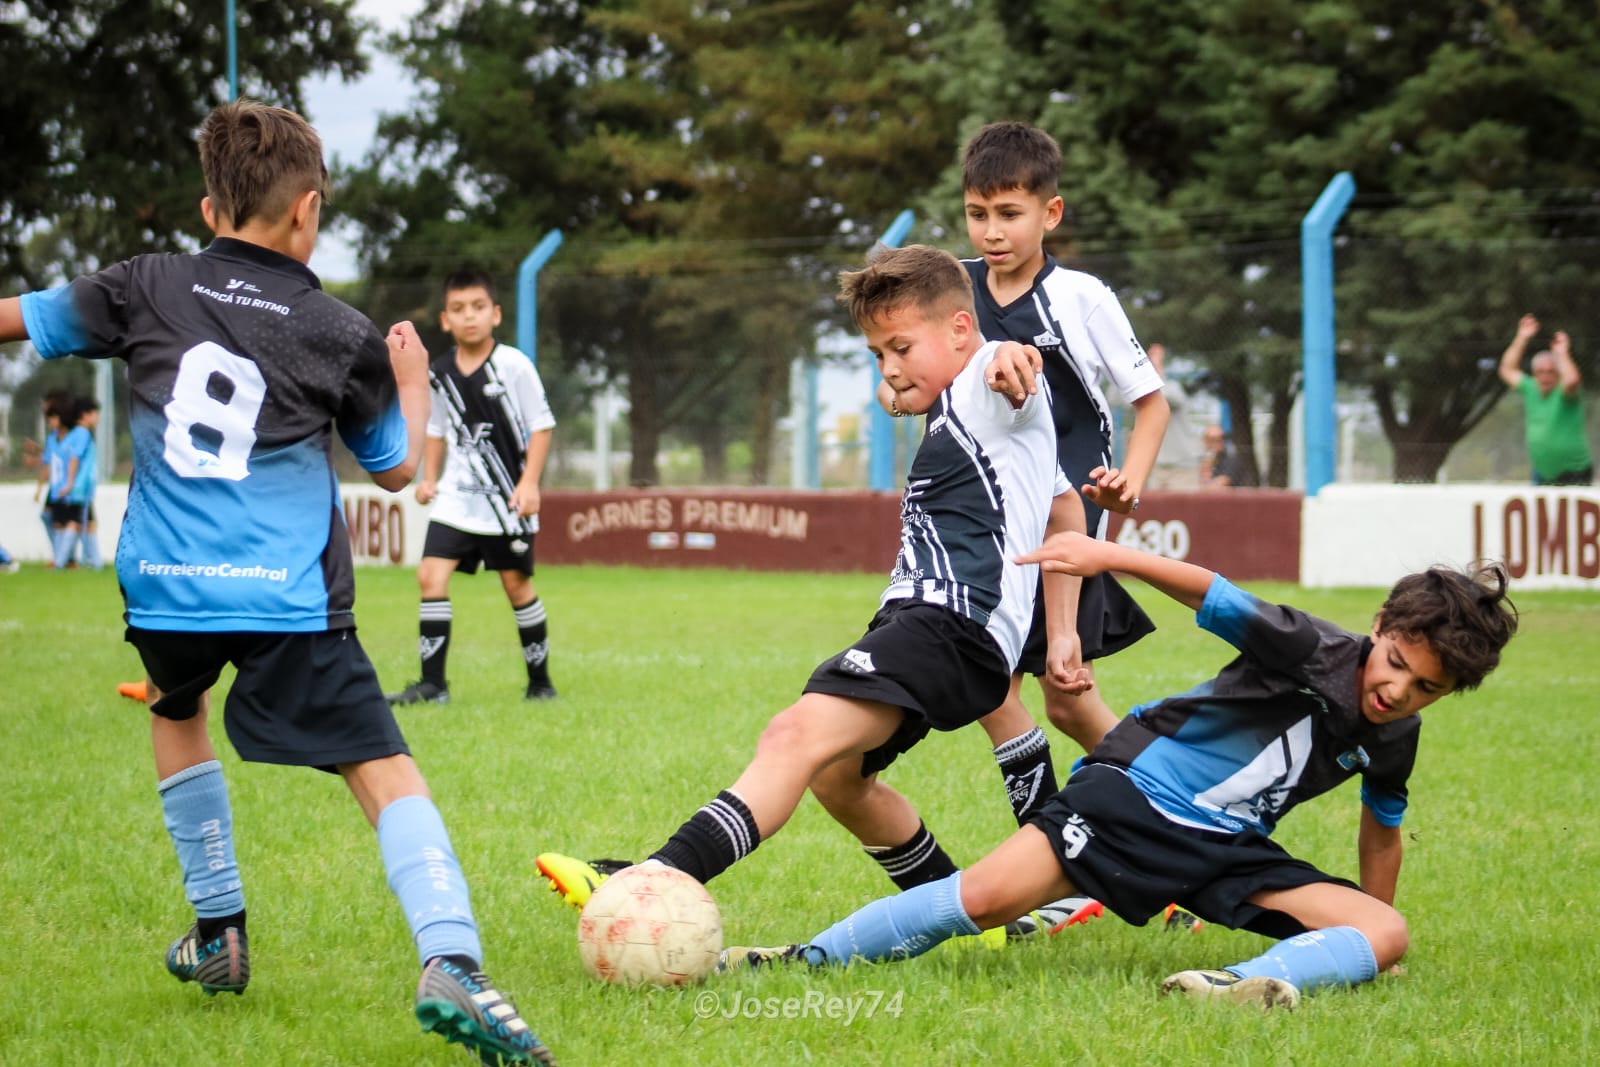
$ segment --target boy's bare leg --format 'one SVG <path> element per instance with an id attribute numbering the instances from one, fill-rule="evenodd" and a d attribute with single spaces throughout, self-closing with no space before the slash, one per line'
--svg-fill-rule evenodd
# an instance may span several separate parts
<path id="1" fill-rule="evenodd" d="M 1118 717 L 1102 697 L 1098 684 L 1080 693 L 1069 693 L 1052 684 L 1046 676 L 1040 676 L 1039 681 L 1044 698 L 1046 713 L 1051 723 L 1078 744 L 1085 753 L 1090 752 L 1118 721 Z M 1093 673 L 1092 663 L 1084 663 L 1085 668 Z"/>
<path id="2" fill-rule="evenodd" d="M 188 768 L 217 758 L 207 730 L 210 696 L 209 691 L 199 697 L 199 711 L 187 720 L 177 721 L 151 714 L 152 746 L 158 780 L 165 780 Z M 153 682 L 146 682 L 147 704 L 154 705 L 163 695 Z"/>
<path id="3" fill-rule="evenodd" d="M 1076 888 L 1063 872 L 1046 834 L 1033 824 L 1020 828 L 991 852 L 961 873 L 961 905 L 968 916 L 981 930 L 1002 926 L 1039 907 L 1076 893 Z"/>
<path id="4" fill-rule="evenodd" d="M 377 827 L 379 816 L 385 808 L 402 797 L 415 796 L 431 799 L 426 783 L 412 757 L 403 753 L 383 758 L 341 765 L 338 770 L 361 807 L 370 825 Z"/>
<path id="5" fill-rule="evenodd" d="M 809 692 L 770 721 L 758 740 L 755 757 L 729 789 L 745 802 L 764 840 L 778 831 L 792 815 L 814 777 L 828 765 L 849 755 L 858 756 L 887 742 L 901 723 L 903 711 L 890 705 Z"/>

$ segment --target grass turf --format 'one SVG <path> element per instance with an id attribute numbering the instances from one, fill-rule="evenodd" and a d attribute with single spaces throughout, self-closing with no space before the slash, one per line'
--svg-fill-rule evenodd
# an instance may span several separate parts
<path id="1" fill-rule="evenodd" d="M 624 991 L 590 981 L 575 952 L 575 914 L 543 889 L 531 859 L 543 849 L 641 857 L 742 769 L 765 720 L 793 699 L 814 663 L 848 644 L 871 616 L 880 578 L 570 567 L 541 570 L 559 701 L 526 705 L 511 613 L 493 576 L 456 579 L 451 705 L 405 709 L 401 721 L 466 868 L 493 978 L 566 1065 L 650 1061 L 664 1064 L 1020 1062 L 1099 1064 L 1546 1064 L 1594 1061 L 1600 1053 L 1592 905 L 1600 842 L 1593 814 L 1600 749 L 1592 724 L 1600 649 L 1600 604 L 1591 593 L 1522 593 L 1523 630 L 1483 689 L 1430 708 L 1412 798 L 1398 904 L 1413 928 L 1406 976 L 1312 998 L 1293 1014 L 1262 1015 L 1158 997 L 1159 979 L 1176 969 L 1227 964 L 1260 952 L 1265 939 L 1212 927 L 1193 937 L 1104 920 L 999 952 L 944 949 L 903 965 L 737 975 L 685 990 Z M 240 764 L 211 720 L 230 786 L 250 916 L 253 980 L 246 995 L 209 998 L 164 973 L 164 947 L 191 922 L 156 798 L 145 713 L 114 688 L 142 672 L 122 633 L 113 576 L 32 568 L 0 577 L 0 631 L 5 645 L 0 882 L 0 1060 L 9 1065 L 466 1063 L 465 1053 L 420 1033 L 409 1013 L 418 966 L 401 913 L 385 886 L 375 839 L 337 778 L 302 769 Z M 730 944 L 798 941 L 892 887 L 809 798 L 783 833 L 713 884 Z M 885 776 L 911 797 L 958 863 L 975 859 L 1014 828 L 996 770 L 980 730 L 933 736 Z M 1162 627 L 1155 636 L 1099 667 L 1100 684 L 1115 707 L 1179 690 L 1213 673 L 1229 653 L 1176 606 L 1138 584 L 1133 590 Z M 360 636 L 390 688 L 415 677 L 416 588 L 410 571 L 359 570 Z M 1288 848 L 1333 872 L 1354 876 L 1359 792 L 1352 784 L 1291 814 L 1277 835 Z M 1311 591 L 1252 582 L 1252 591 L 1364 628 L 1382 595 L 1376 590 Z M 1062 773 L 1077 753 L 1054 734 Z"/>

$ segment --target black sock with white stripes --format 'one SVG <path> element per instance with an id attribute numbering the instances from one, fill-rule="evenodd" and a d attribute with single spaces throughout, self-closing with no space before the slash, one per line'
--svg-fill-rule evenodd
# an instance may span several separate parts
<path id="1" fill-rule="evenodd" d="M 419 651 L 421 660 L 422 680 L 442 689 L 446 687 L 446 663 L 451 632 L 452 610 L 450 599 L 421 600 L 419 612 Z"/>
<path id="2" fill-rule="evenodd" d="M 530 683 L 549 684 L 547 660 L 548 656 L 548 632 L 545 608 L 540 599 L 536 596 L 525 605 L 513 607 L 520 643 L 522 647 Z"/>
<path id="3" fill-rule="evenodd" d="M 865 851 L 883 867 L 895 885 L 903 891 L 947 877 L 956 872 L 957 868 L 923 823 L 919 822 L 918 830 L 909 841 L 897 846 L 866 847 Z"/>
<path id="4" fill-rule="evenodd" d="M 1003 777 L 1010 802 L 1019 825 L 1023 825 L 1058 789 L 1050 752 L 1048 738 L 1040 727 L 1036 726 L 1027 732 L 995 748 L 994 755 Z"/>
<path id="5" fill-rule="evenodd" d="M 724 790 L 680 827 L 663 846 L 649 857 L 689 874 L 702 883 L 706 883 L 755 849 L 760 842 L 760 834 L 752 815 L 743 801 L 730 791 Z"/>

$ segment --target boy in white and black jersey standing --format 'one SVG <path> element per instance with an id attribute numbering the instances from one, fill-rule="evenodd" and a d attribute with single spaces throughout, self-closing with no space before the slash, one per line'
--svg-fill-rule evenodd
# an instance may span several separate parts
<path id="1" fill-rule="evenodd" d="M 446 666 L 453 622 L 448 583 L 455 572 L 475 573 L 480 565 L 497 571 L 513 611 L 527 671 L 526 699 L 543 701 L 557 696 L 548 671 L 548 636 L 545 609 L 532 582 L 542 474 L 555 422 L 538 372 L 527 355 L 494 339 L 493 330 L 502 322 L 492 280 L 480 270 L 462 270 L 446 278 L 441 325 L 457 345 L 430 365 L 432 404 L 427 429 L 423 476 L 415 491 L 418 503 L 433 505 L 418 573 L 421 601 L 419 616 L 421 679 L 387 698 L 394 705 L 449 702 Z"/>

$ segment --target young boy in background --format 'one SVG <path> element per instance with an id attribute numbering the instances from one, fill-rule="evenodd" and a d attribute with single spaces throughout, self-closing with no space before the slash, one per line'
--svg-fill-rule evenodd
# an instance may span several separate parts
<path id="1" fill-rule="evenodd" d="M 1303 992 L 1368 981 L 1400 959 L 1409 944 L 1406 923 L 1393 906 L 1403 850 L 1401 829 L 1424 709 L 1448 693 L 1474 689 L 1494 668 L 1518 624 L 1503 568 L 1493 565 L 1468 573 L 1438 567 L 1400 579 L 1378 611 L 1369 634 L 1354 633 L 1288 606 L 1269 605 L 1202 567 L 1069 533 L 1020 558 L 1052 572 L 1084 576 L 1115 570 L 1139 577 L 1196 612 L 1197 624 L 1231 644 L 1240 654 L 1214 677 L 1185 693 L 1138 706 L 1110 732 L 1034 817 L 988 856 L 962 872 L 867 906 L 802 945 L 726 951 L 727 968 L 796 959 L 819 965 L 900 959 L 921 954 L 951 936 L 995 927 L 1072 891 L 1090 893 L 1127 922 L 1141 926 L 1172 901 L 1211 922 L 1282 939 L 1261 955 L 1223 969 L 1181 971 L 1162 982 L 1162 991 L 1292 1009 Z M 1269 836 L 1289 810 L 1359 775 L 1362 779 L 1358 853 L 1360 885 L 1327 874 L 1281 849 Z"/>
<path id="2" fill-rule="evenodd" d="M 445 829 L 354 632 L 352 562 L 328 445 L 334 428 L 378 485 L 395 492 L 409 484 L 421 452 L 427 401 L 426 354 L 409 322 L 395 325 L 386 339 L 359 313 L 326 295 L 309 269 L 328 181 L 319 136 L 295 113 L 243 99 L 214 109 L 201 128 L 198 145 L 207 189 L 200 211 L 217 239 L 198 255 L 142 255 L 60 288 L 0 301 L 0 341 L 30 338 L 43 357 L 123 358 L 128 365 L 135 467 L 116 559 L 128 630 L 147 670 L 153 744 L 162 808 L 197 920 L 165 953 L 168 972 L 211 993 L 243 993 L 250 977 L 245 905 L 226 784 L 207 732 L 209 691 L 229 662 L 238 669 L 227 698 L 225 726 L 236 750 L 247 761 L 310 766 L 340 773 L 375 830 L 389 883 L 410 925 L 422 966 L 414 1012 L 425 1029 L 472 1048 L 484 1062 L 551 1062 L 551 1055 L 479 969 L 482 952 L 466 884 Z"/>
<path id="3" fill-rule="evenodd" d="M 1171 417 L 1159 374 L 1143 350 L 1114 294 L 1100 279 L 1061 267 L 1044 249 L 1044 238 L 1059 225 L 1065 208 L 1058 190 L 1061 167 L 1060 148 L 1047 132 L 1018 122 L 986 125 L 967 142 L 963 158 L 963 196 L 968 235 L 977 257 L 964 262 L 973 279 L 980 327 L 988 340 L 1010 339 L 1039 348 L 1056 428 L 1059 460 L 1068 480 L 1083 488 L 1088 535 L 1105 538 L 1109 511 L 1127 514 L 1136 510 Z M 1083 583 L 1076 625 L 1084 659 L 1092 674 L 1092 661 L 1126 648 L 1154 629 L 1150 619 L 1112 577 L 1101 574 Z M 1073 694 L 1051 685 L 1040 669 L 1043 626 L 1036 625 L 1021 669 L 1039 676 L 1049 719 L 1083 748 L 1089 751 L 1118 719 L 1096 688 Z M 1103 380 L 1114 386 L 1137 413 L 1122 466 L 1113 467 L 1111 411 L 1100 386 Z M 1014 685 L 1006 703 L 1020 705 L 1020 685 Z"/>
<path id="4" fill-rule="evenodd" d="M 650 858 L 708 882 L 779 831 L 823 773 L 852 777 L 860 786 L 837 791 L 827 811 L 872 851 L 903 857 L 914 855 L 931 837 L 907 798 L 878 781 L 876 775 L 933 730 L 954 730 L 976 721 L 1002 700 L 1032 617 L 1037 575 L 1014 558 L 1038 545 L 1048 529 L 1082 529 L 1082 506 L 1057 467 L 1046 386 L 1035 393 L 997 391 L 996 343 L 985 343 L 976 328 L 970 281 L 954 256 L 914 244 L 881 252 L 864 268 L 841 276 L 840 297 L 865 335 L 898 410 L 928 416 L 923 439 L 911 463 L 902 505 L 901 548 L 888 586 L 864 637 L 815 669 L 799 700 L 770 721 L 757 744 L 755 757 L 735 782 L 692 816 Z M 568 902 L 581 907 L 607 870 L 556 852 L 538 856 L 539 869 Z M 1054 576 L 1044 586 L 1056 618 L 1072 618 L 1077 581 Z M 1052 666 L 1068 685 L 1078 663 L 1069 640 Z"/>
<path id="5" fill-rule="evenodd" d="M 448 585 L 455 572 L 475 573 L 480 565 L 497 571 L 514 615 L 527 672 L 526 700 L 548 700 L 558 695 L 549 676 L 546 610 L 532 582 L 535 538 L 539 528 L 540 482 L 555 424 L 538 371 L 523 352 L 495 341 L 493 332 L 502 320 L 491 278 L 479 270 L 455 272 L 445 280 L 441 327 L 455 340 L 455 348 L 434 360 L 428 372 L 433 390 L 421 480 L 416 489 L 418 503 L 432 506 L 418 576 L 421 598 L 419 621 L 420 680 L 387 697 L 392 705 L 449 702 L 446 668 L 453 618 Z"/>

